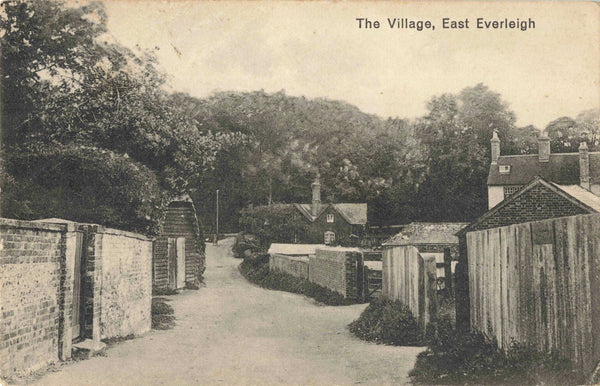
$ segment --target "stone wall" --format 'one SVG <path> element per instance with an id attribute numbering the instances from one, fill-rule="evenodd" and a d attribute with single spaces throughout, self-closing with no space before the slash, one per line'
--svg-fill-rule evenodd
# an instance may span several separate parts
<path id="1" fill-rule="evenodd" d="M 364 269 L 362 253 L 356 249 L 346 248 L 329 248 L 327 249 L 317 249 L 316 254 L 309 256 L 309 281 L 332 290 L 341 294 L 346 298 L 359 299 L 364 296 L 363 287 L 364 282 L 363 273 Z"/>
<path id="2" fill-rule="evenodd" d="M 71 345 L 70 322 L 70 310 L 72 303 L 73 257 L 67 258 L 73 251 L 73 236 L 68 234 L 69 227 L 65 225 L 39 223 L 6 219 L 0 219 L 0 375 L 8 376 L 39 368 L 49 363 L 70 357 Z"/>
<path id="3" fill-rule="evenodd" d="M 309 280 L 309 260 L 308 256 L 294 256 L 275 254 L 269 254 L 269 269 L 272 271 L 277 271 L 289 274 L 293 276 Z"/>
<path id="4" fill-rule="evenodd" d="M 150 330 L 151 326 L 152 266 L 152 241 L 138 234 L 110 229 L 104 229 L 101 234 L 102 252 L 102 282 L 100 328 L 101 339 L 112 337 L 126 336 L 132 334 L 141 334 Z"/>

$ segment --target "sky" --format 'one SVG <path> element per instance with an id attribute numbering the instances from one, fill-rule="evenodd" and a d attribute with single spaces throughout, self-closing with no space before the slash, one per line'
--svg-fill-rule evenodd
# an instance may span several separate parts
<path id="1" fill-rule="evenodd" d="M 481 82 L 500 94 L 517 116 L 517 124 L 521 126 L 532 124 L 539 128 L 562 115 L 574 117 L 581 111 L 600 107 L 600 6 L 594 3 L 574 2 L 472 2 L 278 1 L 142 1 L 110 0 L 105 2 L 109 18 L 108 28 L 112 37 L 125 46 L 157 50 L 160 66 L 168 74 L 170 89 L 204 98 L 218 91 L 245 91 L 264 90 L 269 93 L 284 90 L 289 95 L 342 100 L 357 106 L 363 111 L 383 117 L 415 118 L 426 113 L 426 104 L 433 96 L 456 92 Z M 536 28 L 520 29 L 480 29 L 476 26 L 478 17 L 487 20 L 533 20 Z M 435 28 L 421 30 L 389 27 L 387 18 L 430 21 Z M 456 21 L 469 20 L 469 28 L 443 29 L 443 18 Z M 358 17 L 380 22 L 380 28 L 359 28 Z"/>

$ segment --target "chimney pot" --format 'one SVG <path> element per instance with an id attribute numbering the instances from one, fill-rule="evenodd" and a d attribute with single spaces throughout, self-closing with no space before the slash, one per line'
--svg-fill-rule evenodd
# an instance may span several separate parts
<path id="1" fill-rule="evenodd" d="M 538 139 L 539 151 L 538 149 L 539 162 L 549 162 L 550 154 L 550 139 L 546 134 L 545 132 L 542 132 L 542 134 Z"/>
<path id="2" fill-rule="evenodd" d="M 580 144 L 579 149 L 579 154 L 580 176 L 580 186 L 585 189 L 590 190 L 589 154 L 588 149 L 587 143 L 585 141 Z"/>
<path id="3" fill-rule="evenodd" d="M 494 129 L 492 139 L 490 140 L 491 144 L 491 163 L 493 164 L 497 164 L 498 159 L 500 155 L 500 141 L 498 137 L 498 133 Z"/>

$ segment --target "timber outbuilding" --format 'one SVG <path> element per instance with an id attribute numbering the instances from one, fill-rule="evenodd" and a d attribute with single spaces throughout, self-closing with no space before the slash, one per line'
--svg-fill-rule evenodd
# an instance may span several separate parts
<path id="1" fill-rule="evenodd" d="M 153 254 L 153 287 L 160 288 L 178 289 L 186 287 L 196 288 L 202 280 L 202 275 L 205 269 L 205 245 L 202 230 L 197 217 L 194 204 L 190 197 L 186 195 L 172 200 L 167 207 L 160 234 L 155 238 Z"/>

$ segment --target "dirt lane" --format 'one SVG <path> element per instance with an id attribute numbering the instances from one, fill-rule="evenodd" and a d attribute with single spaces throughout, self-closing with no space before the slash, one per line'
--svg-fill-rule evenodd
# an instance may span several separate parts
<path id="1" fill-rule="evenodd" d="M 360 341 L 349 334 L 346 325 L 359 315 L 366 305 L 338 307 L 321 306 L 306 298 L 298 295 L 261 289 L 246 282 L 236 268 L 240 261 L 232 258 L 230 252 L 231 240 L 224 240 L 219 247 L 207 246 L 206 287 L 196 291 L 186 291 L 170 298 L 177 318 L 176 328 L 165 331 L 153 331 L 140 338 L 120 343 L 108 350 L 106 356 L 98 357 L 65 366 L 39 380 L 37 384 L 52 385 L 175 385 L 209 383 L 236 384 L 405 384 L 409 382 L 407 374 L 413 365 L 420 348 L 381 346 Z"/>

